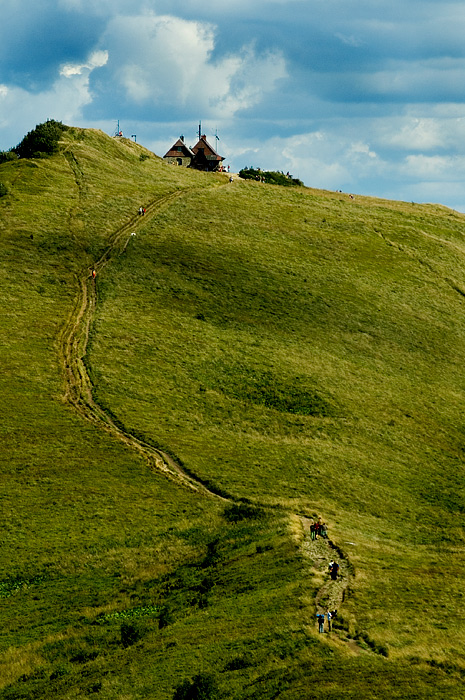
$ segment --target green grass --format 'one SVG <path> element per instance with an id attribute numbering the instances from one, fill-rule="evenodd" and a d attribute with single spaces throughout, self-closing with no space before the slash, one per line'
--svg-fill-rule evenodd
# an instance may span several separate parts
<path id="1" fill-rule="evenodd" d="M 2 296 L 1 483 L 2 556 L 0 560 L 0 696 L 7 698 L 172 698 L 177 685 L 202 673 L 214 674 L 223 698 L 460 698 L 465 667 L 464 608 L 460 573 L 464 558 L 463 374 L 464 356 L 463 216 L 438 206 L 384 201 L 300 188 L 280 188 L 172 167 L 131 141 L 111 139 L 98 132 L 70 129 L 63 137 L 60 153 L 49 159 L 8 161 L 0 165 L 0 180 L 8 191 L 0 200 L 0 287 Z M 133 219 L 136 234 L 97 276 L 97 304 L 85 360 L 94 388 L 94 397 L 125 429 L 174 456 L 189 474 L 235 500 L 235 505 L 197 494 L 151 470 L 143 459 L 96 424 L 83 420 L 64 400 L 64 379 L 60 359 L 60 334 L 73 311 L 80 285 L 119 229 Z M 347 554 L 355 573 L 341 611 L 340 634 L 322 638 L 315 630 L 315 597 L 322 581 L 302 549 L 303 532 L 296 514 L 322 515 L 336 544 Z M 137 208 L 175 192 L 181 195 L 153 217 L 137 218 Z"/>

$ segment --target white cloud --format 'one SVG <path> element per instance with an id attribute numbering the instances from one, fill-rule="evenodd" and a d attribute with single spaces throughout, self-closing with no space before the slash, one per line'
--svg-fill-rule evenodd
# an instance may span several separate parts
<path id="1" fill-rule="evenodd" d="M 65 64 L 60 71 L 60 75 L 67 77 L 71 77 L 75 75 L 81 75 L 86 71 L 90 71 L 97 67 L 102 67 L 108 62 L 108 51 L 94 51 L 91 55 L 87 63 L 81 64 Z"/>
<path id="2" fill-rule="evenodd" d="M 363 142 L 358 142 L 354 143 L 351 143 L 349 147 L 347 152 L 348 156 L 358 160 L 364 160 L 367 158 L 372 160 L 377 158 L 377 153 L 370 149 L 369 145 Z"/>
<path id="3" fill-rule="evenodd" d="M 387 140 L 394 146 L 409 150 L 429 150 L 444 147 L 444 132 L 439 121 L 433 119 L 415 118 L 407 121 L 400 129 L 395 131 Z"/>
<path id="4" fill-rule="evenodd" d="M 274 89 L 276 82 L 287 75 L 284 59 L 279 52 L 269 52 L 263 55 L 257 55 L 252 46 L 244 47 L 238 52 L 221 57 L 214 57 L 215 43 L 215 31 L 212 25 L 165 15 L 161 16 L 150 14 L 143 16 L 116 17 L 109 24 L 102 41 L 109 53 L 108 65 L 116 81 L 124 88 L 129 99 L 141 104 L 145 102 L 168 105 L 172 107 L 189 105 L 193 113 L 200 111 L 206 116 L 212 116 L 226 110 L 233 112 L 251 107 L 259 102 L 263 94 Z"/>
<path id="5" fill-rule="evenodd" d="M 465 157 L 451 156 L 429 156 L 419 154 L 406 156 L 405 162 L 401 169 L 411 177 L 424 181 L 428 181 L 439 182 L 445 180 L 463 180 L 465 173 Z"/>
<path id="6" fill-rule="evenodd" d="M 394 116 L 381 119 L 373 130 L 373 139 L 384 149 L 393 147 L 408 152 L 431 154 L 435 152 L 442 154 L 447 154 L 452 152 L 456 154 L 465 154 L 465 120 L 462 105 L 452 105 L 432 106 L 427 109 L 422 105 L 409 107 L 405 116 Z"/>
<path id="7" fill-rule="evenodd" d="M 300 179 L 309 186 L 326 189 L 338 189 L 346 187 L 352 189 L 362 169 L 373 168 L 373 157 L 368 146 L 364 147 L 359 143 L 353 143 L 333 132 L 325 131 L 318 131 L 286 137 L 275 137 L 243 150 L 241 157 L 241 165 L 252 165 L 267 170 L 289 171 L 293 176 Z"/>
<path id="8" fill-rule="evenodd" d="M 62 68 L 53 85 L 50 89 L 40 93 L 32 93 L 22 88 L 7 86 L 0 86 L 0 123 L 2 127 L 3 139 L 9 139 L 11 133 L 11 142 L 6 141 L 2 144 L 2 148 L 8 148 L 15 145 L 19 140 L 17 136 L 19 131 L 23 136 L 37 124 L 51 117 L 67 124 L 74 125 L 82 119 L 82 109 L 93 100 L 89 90 L 89 76 L 93 69 L 104 64 L 106 57 L 104 52 L 93 52 L 85 64 L 68 64 Z"/>

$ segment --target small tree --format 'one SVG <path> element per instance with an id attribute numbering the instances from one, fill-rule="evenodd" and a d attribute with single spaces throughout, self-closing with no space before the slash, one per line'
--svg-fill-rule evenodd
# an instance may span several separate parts
<path id="1" fill-rule="evenodd" d="M 43 157 L 53 155 L 58 149 L 58 142 L 63 132 L 68 128 L 60 122 L 53 120 L 47 120 L 46 122 L 38 125 L 24 137 L 22 141 L 13 150 L 18 156 L 22 158 Z"/>

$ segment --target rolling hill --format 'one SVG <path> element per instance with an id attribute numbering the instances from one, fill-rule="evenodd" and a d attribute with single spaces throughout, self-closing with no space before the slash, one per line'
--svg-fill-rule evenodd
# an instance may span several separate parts
<path id="1" fill-rule="evenodd" d="M 138 144 L 93 130 L 67 129 L 52 157 L 11 160 L 0 165 L 0 268 L 2 352 L 1 419 L 0 698 L 196 699 L 293 699 L 462 698 L 465 669 L 465 613 L 461 575 L 464 560 L 465 340 L 465 217 L 444 207 L 374 199 L 300 187 L 282 187 L 170 166 Z M 319 634 L 315 614 L 330 607 L 338 610 L 332 631 Z M 327 524 L 329 539 L 312 542 L 308 526 L 320 516 Z M 334 557 L 341 565 L 339 581 L 330 581 L 327 562 Z"/>

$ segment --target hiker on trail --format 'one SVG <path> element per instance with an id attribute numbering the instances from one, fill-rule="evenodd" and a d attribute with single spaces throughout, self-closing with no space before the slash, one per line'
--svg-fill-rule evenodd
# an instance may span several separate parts
<path id="1" fill-rule="evenodd" d="M 325 523 L 321 523 L 320 528 L 320 532 L 321 536 L 325 539 L 328 539 L 327 531 L 327 527 Z"/>
<path id="2" fill-rule="evenodd" d="M 311 540 L 314 541 L 315 539 L 315 530 L 313 521 L 310 525 L 310 532 Z"/>
<path id="3" fill-rule="evenodd" d="M 331 565 L 330 571 L 331 579 L 334 581 L 338 580 L 337 579 L 339 568 L 339 564 L 336 562 L 332 562 L 332 567 Z"/>
<path id="4" fill-rule="evenodd" d="M 315 539 L 318 539 L 318 535 L 320 534 L 320 523 L 319 521 L 315 521 L 314 523 Z"/>
<path id="5" fill-rule="evenodd" d="M 320 613 L 315 617 L 317 617 L 319 626 L 319 633 L 324 633 L 324 614 Z"/>
<path id="6" fill-rule="evenodd" d="M 328 609 L 326 615 L 327 616 L 328 626 L 328 631 L 330 632 L 332 628 L 331 622 L 332 624 L 332 614 Z"/>

